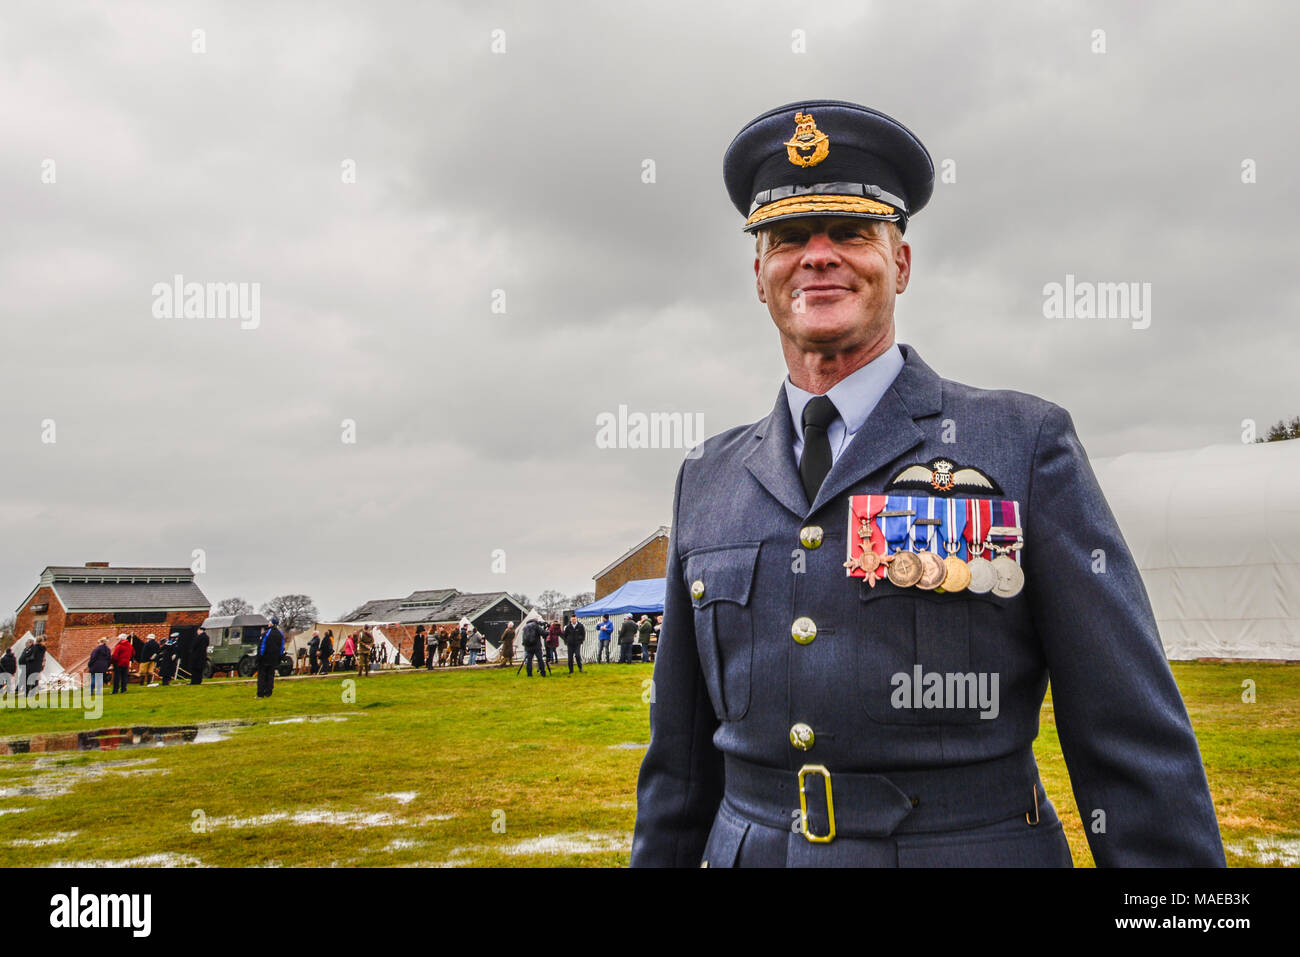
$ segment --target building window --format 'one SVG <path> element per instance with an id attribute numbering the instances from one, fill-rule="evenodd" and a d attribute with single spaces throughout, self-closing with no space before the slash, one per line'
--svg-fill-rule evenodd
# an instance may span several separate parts
<path id="1" fill-rule="evenodd" d="M 167 622 L 167 612 L 120 612 L 114 614 L 114 624 L 125 625 L 161 624 Z"/>
<path id="2" fill-rule="evenodd" d="M 49 606 L 48 603 L 43 603 L 39 604 L 35 604 L 31 606 L 30 610 L 33 615 L 40 615 L 47 614 L 49 610 Z"/>
<path id="3" fill-rule="evenodd" d="M 33 635 L 37 637 L 45 635 L 46 622 L 45 618 L 34 621 L 33 628 Z"/>

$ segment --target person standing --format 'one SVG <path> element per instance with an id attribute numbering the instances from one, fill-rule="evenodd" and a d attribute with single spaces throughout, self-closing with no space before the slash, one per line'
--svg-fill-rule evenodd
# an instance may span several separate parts
<path id="1" fill-rule="evenodd" d="M 625 615 L 619 629 L 618 640 L 620 651 L 619 663 L 631 663 L 631 649 L 637 634 L 637 627 L 630 613 Z"/>
<path id="2" fill-rule="evenodd" d="M 153 675 L 157 666 L 156 664 L 161 648 L 154 634 L 149 634 L 142 646 L 138 668 L 139 682 L 142 687 L 151 684 Z"/>
<path id="3" fill-rule="evenodd" d="M 345 670 L 351 670 L 354 664 L 355 648 L 356 644 L 355 639 L 355 633 L 350 633 L 345 638 L 341 647 L 342 665 Z"/>
<path id="4" fill-rule="evenodd" d="M 111 651 L 108 646 L 108 641 L 107 637 L 101 637 L 90 655 L 87 668 L 90 674 L 90 690 L 92 695 L 101 694 L 104 683 L 104 678 L 112 663 Z"/>
<path id="5" fill-rule="evenodd" d="M 551 621 L 547 631 L 546 640 L 547 659 L 549 663 L 558 663 L 558 647 L 561 640 L 562 630 L 558 620 Z"/>
<path id="6" fill-rule="evenodd" d="M 934 192 L 935 165 L 915 134 L 877 109 L 818 99 L 771 109 L 746 125 L 727 148 L 723 176 L 733 203 L 755 238 L 752 286 L 777 331 L 788 373 L 765 420 L 715 434 L 686 458 L 677 475 L 666 569 L 665 632 L 655 665 L 650 739 L 638 783 L 631 866 L 1070 867 L 1071 851 L 1032 752 L 1049 680 L 1054 724 L 1084 831 L 1097 867 L 1224 867 L 1224 850 L 1197 742 L 1163 648 L 1141 577 L 1065 408 L 1021 391 L 977 388 L 940 377 L 911 346 L 896 342 L 895 299 L 909 288 L 913 253 L 902 232 Z M 952 345 L 968 317 L 935 315 L 931 335 Z M 993 687 L 978 703 L 950 682 L 978 677 Z M 1087 371 L 1080 365 L 1049 370 L 1057 382 Z M 1020 341 L 994 341 L 1001 357 L 1015 357 Z M 1133 393 L 1122 384 L 1108 398 L 1123 404 Z M 976 227 L 965 240 L 986 243 L 988 230 Z M 913 674 L 915 696 L 899 692 Z M 1090 560 L 1105 555 L 1105 575 Z"/>
<path id="7" fill-rule="evenodd" d="M 533 673 L 532 660 L 536 658 L 540 675 L 545 678 L 547 672 L 542 649 L 543 635 L 543 626 L 539 619 L 530 619 L 524 624 L 522 641 L 527 671 L 527 675 L 531 677 Z"/>
<path id="8" fill-rule="evenodd" d="M 570 622 L 563 630 L 562 636 L 566 645 L 568 662 L 568 674 L 573 675 L 575 659 L 580 673 L 584 670 L 581 655 L 581 649 L 586 637 L 585 626 L 580 622 L 575 614 L 570 617 Z"/>
<path id="9" fill-rule="evenodd" d="M 466 645 L 469 657 L 468 664 L 472 666 L 476 664 L 478 656 L 482 650 L 483 646 L 483 636 L 476 628 L 472 628 L 468 636 Z"/>
<path id="10" fill-rule="evenodd" d="M 606 663 L 610 663 L 610 648 L 613 630 L 613 624 L 610 620 L 609 615 L 605 614 L 598 625 L 598 645 L 597 664 L 603 658 Z"/>
<path id="11" fill-rule="evenodd" d="M 263 633 L 259 642 L 257 660 L 257 698 L 269 698 L 272 694 L 276 671 L 284 651 L 285 636 L 278 626 L 279 618 L 273 616 L 267 628 Z"/>
<path id="12" fill-rule="evenodd" d="M 440 647 L 440 639 L 438 633 L 431 628 L 421 640 L 425 643 L 425 666 L 426 670 L 433 670 L 438 660 Z"/>
<path id="13" fill-rule="evenodd" d="M 642 662 L 650 662 L 651 645 L 651 641 L 654 631 L 654 626 L 648 615 L 643 615 L 638 626 L 638 638 L 642 647 Z"/>
<path id="14" fill-rule="evenodd" d="M 19 659 L 19 663 L 24 665 L 26 669 L 25 681 L 26 691 L 28 695 L 35 691 L 40 681 L 44 666 L 46 652 L 44 635 L 29 642 Z"/>
<path id="15" fill-rule="evenodd" d="M 171 632 L 168 637 L 161 645 L 159 652 L 159 670 L 162 685 L 166 686 L 170 684 L 175 675 L 177 661 L 179 632 Z"/>
<path id="16" fill-rule="evenodd" d="M 320 668 L 319 653 L 321 641 L 319 633 L 314 631 L 312 636 L 308 643 L 308 666 L 310 675 L 315 675 L 319 673 Z"/>
<path id="17" fill-rule="evenodd" d="M 500 666 L 507 667 L 513 664 L 514 650 L 514 643 L 516 635 L 515 626 L 515 622 L 509 622 L 501 637 L 501 657 Z"/>
<path id="18" fill-rule="evenodd" d="M 359 677 L 369 676 L 371 665 L 371 660 L 374 653 L 374 637 L 368 626 L 362 628 L 357 646 L 357 673 Z"/>
<path id="19" fill-rule="evenodd" d="M 418 668 L 423 667 L 425 660 L 427 643 L 427 639 L 425 635 L 426 629 L 424 625 L 418 625 L 413 640 L 411 659 L 411 663 L 413 667 Z"/>
<path id="20" fill-rule="evenodd" d="M 320 647 L 320 674 L 329 674 L 332 669 L 332 658 L 334 653 L 333 636 L 332 629 L 328 629 L 321 640 Z"/>
<path id="21" fill-rule="evenodd" d="M 128 635 L 121 634 L 111 653 L 111 657 L 113 668 L 113 681 L 112 694 L 125 693 L 127 689 L 128 673 L 129 665 L 134 655 L 134 650 Z"/>
<path id="22" fill-rule="evenodd" d="M 14 685 L 17 663 L 11 648 L 6 648 L 4 652 L 0 657 L 0 693 L 6 692 Z"/>
<path id="23" fill-rule="evenodd" d="M 191 685 L 200 685 L 204 679 L 204 675 L 208 662 L 208 656 L 209 638 L 204 628 L 200 626 L 190 646 L 190 652 L 188 668 Z"/>
<path id="24" fill-rule="evenodd" d="M 463 665 L 467 646 L 469 626 L 462 624 L 457 631 L 455 653 L 453 665 L 458 667 Z"/>

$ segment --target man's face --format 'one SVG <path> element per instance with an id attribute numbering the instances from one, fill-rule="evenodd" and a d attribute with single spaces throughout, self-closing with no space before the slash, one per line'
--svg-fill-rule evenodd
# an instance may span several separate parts
<path id="1" fill-rule="evenodd" d="M 886 336 L 892 341 L 894 298 L 906 289 L 910 274 L 910 248 L 904 241 L 894 248 L 885 222 L 845 217 L 811 217 L 780 222 L 771 227 L 755 264 L 757 292 L 784 338 L 798 351 L 831 354 L 872 345 Z"/>

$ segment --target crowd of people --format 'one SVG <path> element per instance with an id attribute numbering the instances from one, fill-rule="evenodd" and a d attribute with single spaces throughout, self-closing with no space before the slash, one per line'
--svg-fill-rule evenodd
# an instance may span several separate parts
<path id="1" fill-rule="evenodd" d="M 567 625 L 562 626 L 558 620 L 528 619 L 518 635 L 524 654 L 524 664 L 530 678 L 535 660 L 539 676 L 546 677 L 549 665 L 558 665 L 558 648 L 562 641 L 567 649 L 568 674 L 584 671 L 581 650 L 586 640 L 586 627 L 572 614 Z M 644 614 L 638 620 L 630 613 L 624 616 L 617 638 L 620 649 L 618 663 L 651 662 L 654 655 L 662 622 L 662 615 L 653 619 Z M 596 628 L 598 641 L 596 661 L 610 663 L 614 626 L 608 614 L 602 616 Z M 511 622 L 502 636 L 502 666 L 514 664 L 515 623 Z M 640 658 L 633 658 L 633 649 L 638 640 L 641 646 Z"/>
<path id="2" fill-rule="evenodd" d="M 133 672 L 139 686 L 168 685 L 179 679 L 197 685 L 203 681 L 209 641 L 203 628 L 188 641 L 175 631 L 161 641 L 152 633 L 142 639 L 132 633 L 121 633 L 113 645 L 107 636 L 99 639 L 87 663 L 90 693 L 100 693 L 111 671 L 111 694 L 126 693 Z M 532 677 L 534 662 L 541 677 L 559 664 L 559 645 L 565 644 L 569 674 L 583 671 L 582 649 L 587 637 L 586 627 L 573 614 L 566 625 L 557 620 L 528 619 L 518 631 L 511 621 L 501 637 L 500 666 L 514 666 L 517 640 L 522 647 L 528 676 Z M 337 641 L 333 629 L 315 633 L 298 653 L 294 673 L 305 675 L 325 675 L 339 670 L 354 671 L 360 676 L 369 676 L 372 666 L 401 665 L 402 657 L 388 642 L 378 642 L 371 627 L 365 626 Z M 416 627 L 410 665 L 423 668 L 473 666 L 485 655 L 486 637 L 471 624 L 456 626 Z M 662 617 L 624 615 L 616 637 L 610 615 L 602 615 L 596 627 L 598 641 L 596 662 L 611 662 L 611 646 L 616 639 L 620 649 L 617 663 L 651 662 L 657 645 Z M 12 646 L 0 656 L 0 694 L 14 687 L 29 695 L 38 687 L 45 668 L 46 650 L 44 636 L 29 638 L 16 656 Z M 287 643 L 278 619 L 273 617 L 259 638 L 254 664 L 258 685 L 257 698 L 269 697 Z M 640 655 L 634 658 L 633 647 L 640 643 Z"/>

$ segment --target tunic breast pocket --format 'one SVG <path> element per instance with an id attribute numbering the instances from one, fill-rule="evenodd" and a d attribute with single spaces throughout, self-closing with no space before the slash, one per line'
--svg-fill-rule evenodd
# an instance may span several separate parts
<path id="1" fill-rule="evenodd" d="M 698 549 L 683 556 L 687 587 L 691 595 L 699 656 L 710 698 L 720 720 L 734 721 L 743 717 L 749 709 L 754 638 L 754 625 L 751 598 L 760 543 L 746 543 L 737 545 L 714 546 Z"/>
<path id="2" fill-rule="evenodd" d="M 996 633 L 1002 611 L 996 597 L 969 592 L 939 593 L 913 588 L 902 589 L 886 581 L 872 589 L 863 587 L 855 636 L 857 666 L 864 709 L 870 718 L 882 724 L 915 725 L 967 724 L 980 721 L 982 713 L 996 713 L 997 677 L 982 669 L 973 652 L 973 632 L 986 629 Z"/>

